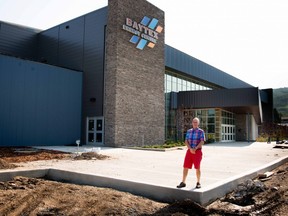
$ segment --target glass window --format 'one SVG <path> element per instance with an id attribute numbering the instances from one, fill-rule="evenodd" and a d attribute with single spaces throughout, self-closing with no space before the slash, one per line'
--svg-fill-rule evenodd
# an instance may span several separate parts
<path id="1" fill-rule="evenodd" d="M 208 115 L 211 116 L 215 116 L 215 109 L 209 109 L 208 111 Z"/>
<path id="2" fill-rule="evenodd" d="M 91 131 L 95 130 L 94 129 L 94 120 L 89 120 L 88 126 L 88 130 Z"/>
<path id="3" fill-rule="evenodd" d="M 167 75 L 167 81 L 171 81 L 170 82 L 172 81 L 172 76 L 168 74 Z"/>
<path id="4" fill-rule="evenodd" d="M 88 142 L 94 142 L 94 133 L 88 133 Z"/>
<path id="5" fill-rule="evenodd" d="M 183 91 L 187 91 L 187 81 L 185 80 L 182 81 L 183 87 L 182 91 L 183 89 Z"/>
<path id="6" fill-rule="evenodd" d="M 190 91 L 194 90 L 193 89 L 193 84 L 194 83 L 190 82 Z"/>
<path id="7" fill-rule="evenodd" d="M 172 75 L 175 73 L 171 72 L 167 72 L 169 73 L 165 73 L 165 81 L 164 85 L 165 93 L 173 92 L 186 91 L 205 90 L 210 89 L 206 84 L 199 82 L 201 83 L 196 83 L 196 80 L 191 77 L 185 76 L 178 74 Z M 178 133 L 177 128 L 175 125 L 175 117 L 172 116 L 173 111 L 169 110 L 169 96 L 168 98 L 165 94 L 166 114 L 165 129 L 166 139 L 169 139 L 169 137 L 178 137 Z M 204 121 L 200 123 L 205 123 L 205 125 L 201 126 L 203 129 L 208 130 L 208 122 L 214 122 L 209 124 L 215 124 L 215 120 L 211 119 L 208 119 L 208 115 L 210 117 L 214 117 L 215 115 L 213 112 L 215 113 L 215 111 L 212 111 L 208 113 L 207 109 L 204 113 L 200 110 L 197 114 L 197 112 L 193 113 L 193 117 L 196 116 L 202 120 Z M 96 137 L 93 139 L 101 139 L 100 137 Z"/>
<path id="8" fill-rule="evenodd" d="M 97 126 L 96 124 L 96 130 L 98 131 L 102 131 L 102 120 L 98 119 L 96 122 Z"/>
<path id="9" fill-rule="evenodd" d="M 209 125 L 208 123 L 208 132 L 206 133 L 215 133 L 215 125 L 213 124 L 214 125 Z"/>
<path id="10" fill-rule="evenodd" d="M 177 82 L 176 78 L 177 79 L 176 77 L 172 77 L 172 82 L 171 80 L 172 84 L 172 91 L 177 92 L 177 85 L 176 80 Z"/>
<path id="11" fill-rule="evenodd" d="M 101 144 L 102 140 L 102 133 L 96 133 L 96 142 L 100 142 Z"/>
<path id="12" fill-rule="evenodd" d="M 208 123 L 215 123 L 215 118 L 213 117 L 209 117 L 208 119 Z"/>
<path id="13" fill-rule="evenodd" d="M 175 92 L 182 91 L 201 90 L 206 90 L 211 89 L 211 88 L 203 84 L 197 83 L 190 77 L 186 77 L 178 74 L 174 76 L 170 74 L 165 74 L 165 82 L 166 82 L 165 86 L 167 86 L 168 82 L 176 82 L 176 89 L 172 87 L 172 91 L 177 91 Z M 168 91 L 169 87 L 166 87 L 168 93 Z M 173 83 L 172 85 L 174 85 Z"/>
<path id="14" fill-rule="evenodd" d="M 182 80 L 179 78 L 177 78 L 177 89 L 178 91 L 182 91 Z"/>

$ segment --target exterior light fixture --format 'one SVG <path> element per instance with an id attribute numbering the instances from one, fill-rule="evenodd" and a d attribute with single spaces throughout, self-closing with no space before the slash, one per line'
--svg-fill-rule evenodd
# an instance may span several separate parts
<path id="1" fill-rule="evenodd" d="M 90 102 L 95 103 L 96 102 L 96 98 L 92 97 L 91 99 L 90 97 Z"/>

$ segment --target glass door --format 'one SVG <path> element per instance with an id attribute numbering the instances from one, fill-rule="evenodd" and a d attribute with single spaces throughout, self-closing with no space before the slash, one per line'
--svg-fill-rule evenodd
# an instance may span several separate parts
<path id="1" fill-rule="evenodd" d="M 86 136 L 87 144 L 99 144 L 103 145 L 104 135 L 104 118 L 102 117 L 88 117 L 87 120 L 87 134 Z"/>
<path id="2" fill-rule="evenodd" d="M 226 125 L 222 124 L 222 140 L 220 141 L 225 142 L 230 142 L 235 141 L 235 126 L 233 125 Z"/>

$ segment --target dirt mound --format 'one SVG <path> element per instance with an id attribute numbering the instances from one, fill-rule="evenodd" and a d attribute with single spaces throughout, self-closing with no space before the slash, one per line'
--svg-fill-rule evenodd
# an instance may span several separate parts
<path id="1" fill-rule="evenodd" d="M 14 163 L 27 162 L 41 160 L 45 160 L 60 159 L 58 160 L 65 159 L 71 157 L 71 153 L 66 153 L 59 151 L 51 150 L 37 149 L 29 147 L 0 147 L 0 158 L 5 161 L 9 163 Z"/>
<path id="2" fill-rule="evenodd" d="M 17 166 L 13 164 L 9 163 L 2 159 L 0 159 L 0 169 L 10 169 L 18 167 Z"/>
<path id="3" fill-rule="evenodd" d="M 109 156 L 100 154 L 96 152 L 85 152 L 81 154 L 77 154 L 72 158 L 75 160 L 103 160 L 111 158 Z"/>
<path id="4" fill-rule="evenodd" d="M 248 180 L 239 185 L 234 191 L 230 193 L 216 201 L 207 207 L 208 212 L 212 213 L 217 213 L 221 215 L 225 214 L 232 215 L 259 215 L 263 216 L 278 215 L 287 215 L 288 209 L 288 179 L 287 175 L 288 171 L 288 163 L 286 163 L 272 171 L 274 174 L 270 178 L 264 179 L 259 178 L 252 180 Z"/>
<path id="5" fill-rule="evenodd" d="M 168 204 L 160 203 L 141 197 L 107 188 L 101 188 L 89 186 L 83 186 L 57 182 L 40 179 L 21 177 L 16 177 L 12 180 L 7 182 L 0 182 L 0 209 L 1 215 L 33 215 L 42 216 L 47 215 L 51 216 L 56 215 L 105 215 L 150 215 Z"/>

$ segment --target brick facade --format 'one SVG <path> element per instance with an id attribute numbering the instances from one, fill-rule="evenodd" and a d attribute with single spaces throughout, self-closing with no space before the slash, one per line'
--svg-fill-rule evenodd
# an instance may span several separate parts
<path id="1" fill-rule="evenodd" d="M 159 24 L 164 28 L 164 12 L 145 0 L 120 0 L 122 1 L 109 0 L 108 9 L 108 22 L 106 32 L 106 39 L 105 86 L 104 110 L 105 130 L 105 138 L 104 142 L 106 146 L 137 146 L 155 144 L 160 144 L 164 142 L 165 119 L 164 82 L 165 65 L 164 54 L 164 30 L 159 34 L 159 38 L 154 48 L 145 47 L 143 50 L 137 49 L 135 44 L 128 42 L 133 34 L 122 29 L 126 19 L 129 18 L 140 23 L 143 17 L 155 18 L 159 20 Z"/>

